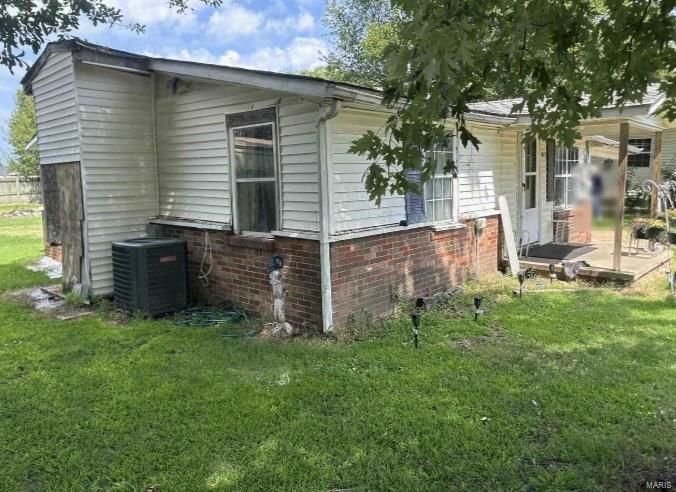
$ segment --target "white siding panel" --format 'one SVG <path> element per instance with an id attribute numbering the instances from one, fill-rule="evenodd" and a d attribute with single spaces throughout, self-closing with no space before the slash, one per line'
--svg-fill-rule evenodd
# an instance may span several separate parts
<path id="1" fill-rule="evenodd" d="M 279 109 L 281 178 L 282 208 L 282 229 L 286 230 L 318 232 L 319 228 L 319 179 L 319 161 L 316 123 L 319 115 L 319 106 L 313 103 L 283 98 Z M 297 188 L 298 183 L 304 188 Z"/>
<path id="2" fill-rule="evenodd" d="M 75 72 L 75 84 L 77 91 L 78 114 L 81 128 L 81 146 L 83 178 L 85 185 L 85 204 L 88 244 L 87 252 L 89 257 L 92 294 L 103 295 L 112 292 L 112 276 L 111 243 L 114 241 L 145 236 L 148 218 L 158 215 L 154 152 L 153 147 L 152 94 L 151 79 L 144 76 L 77 64 Z"/>
<path id="3" fill-rule="evenodd" d="M 225 126 L 225 115 L 228 107 L 235 104 L 231 99 L 238 94 L 233 87 L 195 82 L 190 84 L 189 88 L 174 94 L 167 77 L 158 77 L 156 84 L 157 155 L 160 192 L 160 215 L 190 219 L 231 223 L 228 144 Z"/>
<path id="4" fill-rule="evenodd" d="M 281 208 L 281 228 L 285 230 L 318 231 L 319 179 L 316 121 L 318 116 L 318 105 L 295 98 L 281 98 L 278 93 L 242 87 L 191 81 L 185 89 L 174 94 L 167 77 L 159 77 L 156 86 L 157 150 L 160 190 L 160 214 L 165 216 L 232 223 L 229 151 L 225 120 L 227 114 L 278 105 Z"/>
<path id="5" fill-rule="evenodd" d="M 554 201 L 547 201 L 547 174 L 546 151 L 546 142 L 541 139 L 538 143 L 538 162 L 537 160 L 539 175 L 539 199 L 538 203 L 540 208 L 540 235 L 539 240 L 540 244 L 546 244 L 552 242 L 554 238 L 553 233 L 553 219 Z"/>
<path id="6" fill-rule="evenodd" d="M 73 62 L 70 52 L 51 54 L 33 82 L 33 91 L 36 108 L 36 118 L 38 133 L 38 146 L 41 164 L 73 162 L 80 160 L 80 145 L 78 133 L 78 124 L 75 97 L 74 74 Z"/>
<path id="7" fill-rule="evenodd" d="M 330 137 L 330 155 L 333 197 L 333 215 L 334 231 L 337 232 L 397 224 L 405 218 L 404 197 L 400 195 L 384 197 L 379 208 L 369 199 L 364 187 L 363 176 L 369 164 L 366 159 L 348 152 L 351 142 L 357 139 L 369 130 L 378 132 L 384 125 L 387 115 L 378 113 L 369 114 L 362 111 L 351 111 L 344 108 L 331 123 L 332 133 Z"/>
<path id="8" fill-rule="evenodd" d="M 457 160 L 459 172 L 459 210 L 461 216 L 475 214 L 495 210 L 497 206 L 497 196 L 505 195 L 508 203 L 513 224 L 517 224 L 516 220 L 518 212 L 517 193 L 518 168 L 517 157 L 518 136 L 516 132 L 500 131 L 496 128 L 475 126 L 470 129 L 480 142 L 478 151 L 470 144 L 466 147 L 460 146 L 459 156 Z"/>
<path id="9" fill-rule="evenodd" d="M 673 167 L 676 163 L 676 129 L 670 129 L 663 131 L 662 142 L 662 150 L 661 167 L 663 168 L 667 166 Z"/>

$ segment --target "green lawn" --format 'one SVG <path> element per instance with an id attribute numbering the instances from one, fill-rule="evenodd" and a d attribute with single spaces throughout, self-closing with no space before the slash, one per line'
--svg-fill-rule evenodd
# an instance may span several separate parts
<path id="1" fill-rule="evenodd" d="M 0 204 L 0 214 L 5 213 L 12 212 L 18 210 L 31 210 L 36 209 L 42 207 L 42 204 L 28 203 L 23 203 L 21 204 Z"/>
<path id="2" fill-rule="evenodd" d="M 28 270 L 24 268 L 25 264 L 40 257 L 43 253 L 42 232 L 42 222 L 40 217 L 26 217 L 8 218 L 0 218 L 0 292 L 4 290 L 31 286 L 37 283 L 49 283 L 46 275 Z"/>
<path id="3" fill-rule="evenodd" d="M 614 217 L 601 217 L 593 219 L 593 229 L 601 231 L 611 231 L 615 229 L 615 221 Z M 628 213 L 624 216 L 623 224 L 623 228 L 625 231 L 629 229 L 634 221 L 638 216 L 634 214 Z"/>
<path id="4" fill-rule="evenodd" d="M 421 349 L 412 348 L 409 321 L 392 322 L 359 342 L 300 339 L 284 342 L 253 338 L 223 338 L 221 328 L 183 328 L 164 321 L 135 320 L 127 325 L 112 324 L 103 317 L 64 322 L 41 319 L 24 307 L 0 302 L 0 482 L 2 490 L 139 490 L 156 485 L 161 490 L 237 489 L 242 490 L 458 490 L 591 490 L 636 488 L 648 480 L 673 480 L 676 470 L 676 306 L 662 288 L 624 293 L 604 291 L 533 294 L 517 300 L 508 295 L 509 286 L 499 282 L 481 287 L 489 312 L 475 324 L 466 308 L 449 320 L 451 309 L 423 315 Z M 16 247 L 39 249 L 34 239 Z M 14 254 L 14 270 L 27 253 Z M 470 303 L 471 290 L 459 305 Z"/>

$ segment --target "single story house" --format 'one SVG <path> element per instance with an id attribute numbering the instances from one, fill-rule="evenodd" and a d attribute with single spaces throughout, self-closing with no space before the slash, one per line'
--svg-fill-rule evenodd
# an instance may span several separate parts
<path id="1" fill-rule="evenodd" d="M 37 113 L 37 136 L 44 187 L 46 248 L 49 255 L 63 259 L 66 285 L 80 284 L 93 297 L 112 294 L 111 241 L 159 234 L 187 239 L 191 294 L 212 303 L 229 302 L 265 315 L 272 309 L 269 266 L 273 255 L 283 256 L 287 316 L 293 323 L 305 322 L 328 329 L 343 326 L 360 313 L 388 314 L 400 298 L 436 293 L 467 278 L 497 271 L 502 260 L 502 235 L 497 197 L 505 196 L 514 229 L 527 232 L 527 242 L 542 244 L 554 241 L 557 224 L 564 224 L 565 241 L 589 242 L 589 210 L 575 201 L 574 167 L 591 159 L 594 150 L 611 148 L 621 125 L 631 125 L 631 136 L 654 143 L 640 146 L 656 155 L 657 134 L 671 157 L 676 151 L 676 130 L 652 115 L 662 96 L 654 94 L 620 112 L 612 108 L 583 128 L 580 146 L 568 149 L 536 141 L 522 145 L 522 135 L 529 125 L 528 114 L 513 115 L 510 101 L 478 102 L 467 116 L 472 132 L 482 141 L 479 150 L 456 143 L 451 147 L 459 169 L 458 177 L 440 174 L 426 185 L 423 197 L 387 196 L 379 207 L 370 202 L 361 179 L 369 162 L 348 152 L 351 142 L 370 129 L 380 131 L 389 114 L 376 90 L 316 78 L 157 58 L 118 51 L 75 39 L 50 43 L 21 81 L 27 93 L 34 95 Z M 576 214 L 585 220 L 565 221 Z"/>

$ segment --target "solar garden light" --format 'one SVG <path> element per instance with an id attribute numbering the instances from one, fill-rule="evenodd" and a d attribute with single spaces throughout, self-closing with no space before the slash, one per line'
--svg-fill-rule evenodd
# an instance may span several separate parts
<path id="1" fill-rule="evenodd" d="M 519 297 L 522 297 L 523 287 L 523 285 L 526 279 L 526 275 L 524 270 L 520 270 L 517 275 L 517 278 L 519 282 Z"/>
<path id="2" fill-rule="evenodd" d="M 556 279 L 556 275 L 555 268 L 554 264 L 549 264 L 548 271 L 549 269 L 549 274 L 550 284 L 553 283 L 553 280 Z"/>
<path id="3" fill-rule="evenodd" d="M 474 298 L 474 320 L 476 323 L 478 319 L 478 315 L 483 313 L 483 310 L 480 309 L 481 304 L 483 300 L 483 298 L 479 296 Z"/>
<path id="4" fill-rule="evenodd" d="M 417 311 L 414 311 L 411 315 L 412 324 L 413 324 L 414 345 L 417 350 L 418 347 L 418 343 L 419 327 L 421 318 L 421 314 Z"/>

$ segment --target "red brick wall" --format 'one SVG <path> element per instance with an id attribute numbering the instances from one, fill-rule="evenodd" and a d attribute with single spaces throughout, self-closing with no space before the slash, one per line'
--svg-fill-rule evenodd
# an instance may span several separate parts
<path id="1" fill-rule="evenodd" d="M 57 261 L 62 262 L 62 250 L 61 246 L 54 246 L 47 244 L 46 243 L 44 247 L 45 255 Z"/>
<path id="2" fill-rule="evenodd" d="M 360 238 L 333 243 L 331 247 L 331 261 L 334 327 L 347 325 L 352 315 L 365 311 L 374 316 L 389 315 L 399 299 L 436 294 L 451 285 L 457 285 L 476 275 L 476 263 L 474 221 L 468 221 L 465 228 L 436 232 L 427 227 Z M 486 227 L 479 236 L 479 275 L 496 272 L 498 265 L 499 218 L 490 216 L 486 221 Z"/>
<path id="3" fill-rule="evenodd" d="M 476 276 L 474 221 L 468 221 L 465 228 L 436 232 L 426 227 L 336 242 L 331 244 L 331 264 L 335 327 L 345 326 L 352 316 L 365 311 L 374 316 L 389 315 L 399 298 L 409 298 L 434 294 Z M 268 275 L 272 256 L 279 253 L 285 259 L 284 277 L 287 290 L 286 313 L 291 322 L 297 324 L 305 322 L 320 328 L 322 319 L 319 241 L 278 237 L 273 240 L 237 236 L 227 232 L 209 231 L 213 263 L 208 285 L 204 286 L 197 278 L 204 249 L 204 231 L 178 226 L 162 226 L 163 235 L 187 239 L 189 279 L 189 290 L 193 298 L 212 304 L 231 303 L 268 319 L 271 315 L 272 301 Z M 486 220 L 486 227 L 479 236 L 479 275 L 495 272 L 498 268 L 499 248 L 499 218 L 491 217 Z"/>
<path id="4" fill-rule="evenodd" d="M 556 228 L 554 237 L 559 241 L 566 243 L 581 244 L 591 243 L 592 221 L 592 209 L 591 204 L 585 202 L 571 209 L 559 210 L 554 210 L 554 220 L 563 222 L 554 223 Z"/>
<path id="5" fill-rule="evenodd" d="M 197 278 L 204 251 L 205 233 L 201 230 L 177 226 L 162 226 L 162 234 L 171 237 L 183 238 L 187 240 L 189 291 L 192 298 L 211 304 L 230 303 L 251 312 L 257 313 L 265 319 L 270 319 L 272 311 L 272 298 L 269 276 L 272 257 L 277 254 L 282 255 L 285 264 L 283 272 L 287 293 L 285 310 L 288 320 L 296 324 L 305 322 L 321 327 L 321 301 L 319 247 L 318 241 L 287 238 L 268 239 L 239 236 L 223 231 L 208 231 L 212 249 L 213 264 L 207 287 Z"/>

